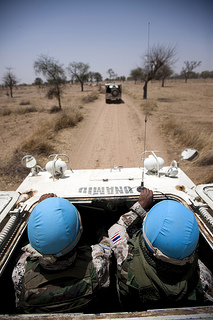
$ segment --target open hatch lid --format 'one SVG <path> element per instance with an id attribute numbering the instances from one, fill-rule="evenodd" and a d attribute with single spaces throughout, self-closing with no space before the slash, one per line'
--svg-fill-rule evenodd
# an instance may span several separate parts
<path id="1" fill-rule="evenodd" d="M 206 202 L 209 207 L 213 210 L 213 184 L 201 184 L 196 187 L 196 191 L 199 196 Z"/>
<path id="2" fill-rule="evenodd" d="M 0 191 L 0 223 L 2 222 L 5 217 L 8 213 L 14 206 L 19 197 L 19 193 L 15 191 Z"/>

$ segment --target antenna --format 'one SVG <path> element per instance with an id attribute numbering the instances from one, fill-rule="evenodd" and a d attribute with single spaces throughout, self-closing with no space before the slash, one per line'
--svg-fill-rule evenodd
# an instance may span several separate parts
<path id="1" fill-rule="evenodd" d="M 146 100 L 145 117 L 145 121 L 144 138 L 144 154 L 146 150 L 146 124 L 148 119 L 147 114 L 147 108 L 148 110 L 147 101 L 147 91 L 148 79 L 149 65 L 148 61 L 149 63 L 149 42 L 150 26 L 150 21 L 148 24 L 148 46 L 147 63 L 147 69 L 146 86 L 145 88 L 146 92 Z M 142 179 L 141 184 L 137 189 L 138 192 L 141 192 L 144 188 L 145 190 L 144 183 L 144 169 L 143 167 L 142 174 Z"/>

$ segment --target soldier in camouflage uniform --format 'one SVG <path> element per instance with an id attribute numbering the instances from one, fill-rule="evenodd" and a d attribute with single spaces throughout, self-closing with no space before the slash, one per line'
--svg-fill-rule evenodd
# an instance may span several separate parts
<path id="1" fill-rule="evenodd" d="M 16 300 L 16 306 L 28 313 L 65 312 L 80 312 L 85 311 L 101 289 L 109 287 L 109 262 L 111 255 L 111 251 L 108 238 L 104 237 L 99 244 L 88 246 L 82 246 L 77 242 L 80 240 L 82 229 L 80 216 L 76 209 L 69 201 L 57 197 L 53 194 L 47 194 L 41 197 L 40 202 L 33 210 L 30 217 L 28 225 L 28 235 L 30 243 L 21 249 L 24 251 L 13 271 L 12 278 L 14 284 Z"/>
<path id="2" fill-rule="evenodd" d="M 130 311 L 143 310 L 149 308 L 175 307 L 186 305 L 194 305 L 205 302 L 213 302 L 213 282 L 211 273 L 197 257 L 196 249 L 199 235 L 199 229 L 193 213 L 187 208 L 178 202 L 169 200 L 163 201 L 156 205 L 148 213 L 144 210 L 150 208 L 153 203 L 153 193 L 148 189 L 144 189 L 139 196 L 139 201 L 133 205 L 129 212 L 121 216 L 118 222 L 110 228 L 108 233 L 113 251 L 117 261 L 117 289 L 120 302 L 124 309 Z M 173 224 L 174 217 L 179 217 L 180 227 L 176 226 L 178 220 Z M 177 208 L 178 212 L 170 212 L 173 207 Z M 169 235 L 170 237 L 169 241 L 165 241 Z M 143 222 L 143 227 L 141 230 L 141 222 Z M 184 218 L 189 216 L 188 221 Z M 153 219 L 153 212 L 156 214 Z M 168 210 L 168 215 L 164 212 Z M 179 242 L 174 245 L 174 241 Z"/>

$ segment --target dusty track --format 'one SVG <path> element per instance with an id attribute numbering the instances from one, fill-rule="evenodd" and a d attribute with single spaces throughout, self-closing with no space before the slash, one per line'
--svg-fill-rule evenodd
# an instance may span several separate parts
<path id="1" fill-rule="evenodd" d="M 138 166 L 140 161 L 141 154 L 144 150 L 145 122 L 145 118 L 141 109 L 134 104 L 133 100 L 126 95 L 123 95 L 123 103 L 118 104 L 116 103 L 106 104 L 103 95 L 97 100 L 84 108 L 84 121 L 75 128 L 71 130 L 64 130 L 60 135 L 59 139 L 62 144 L 60 147 L 61 152 L 66 153 L 70 158 L 73 169 L 111 168 L 115 165 L 119 166 L 128 167 Z M 146 127 L 146 149 L 159 150 L 166 153 L 166 149 L 161 141 L 153 120 L 148 120 Z M 69 143 L 65 146 L 66 141 Z"/>
<path id="2" fill-rule="evenodd" d="M 124 83 L 123 88 L 123 103 L 119 104 L 114 103 L 106 104 L 104 94 L 99 92 L 97 100 L 88 103 L 89 99 L 93 92 L 97 93 L 97 87 L 85 87 L 85 92 L 81 92 L 78 85 L 74 85 L 67 88 L 66 93 L 63 97 L 63 111 L 68 114 L 75 109 L 83 114 L 83 120 L 74 127 L 61 130 L 57 133 L 52 131 L 50 140 L 44 140 L 48 146 L 53 146 L 53 153 L 61 153 L 69 156 L 73 170 L 79 169 L 111 168 L 116 165 L 126 167 L 139 166 L 141 154 L 144 150 L 145 116 L 142 107 L 146 103 L 142 99 L 142 84 Z M 149 111 L 148 120 L 146 124 L 146 150 L 160 150 L 167 166 L 174 159 L 179 160 L 181 152 L 184 148 L 195 147 L 202 152 L 202 145 L 195 146 L 192 139 L 190 144 L 176 140 L 169 133 L 169 129 L 163 133 L 160 127 L 165 120 L 171 117 L 171 121 L 178 120 L 180 124 L 180 129 L 187 129 L 186 135 L 192 138 L 196 129 L 204 139 L 205 147 L 201 156 L 210 161 L 212 125 L 212 81 L 193 81 L 187 86 L 180 81 L 170 81 L 165 88 L 161 88 L 158 82 L 150 84 L 148 103 L 151 107 Z M 57 114 L 50 114 L 49 111 L 55 101 L 46 99 L 44 93 L 39 93 L 35 87 L 20 87 L 15 91 L 13 100 L 5 95 L 4 90 L 0 91 L 0 109 L 1 113 L 0 122 L 0 142 L 1 148 L 0 159 L 1 165 L 7 167 L 15 151 L 21 149 L 21 145 L 39 130 L 42 130 L 42 123 L 54 123 Z M 211 170 L 210 166 L 205 165 L 201 166 L 193 163 L 181 162 L 181 167 L 195 183 L 203 183 Z M 16 158 L 12 170 L 13 176 L 2 175 L 0 183 L 1 190 L 16 190 L 22 179 L 16 172 L 16 166 L 20 165 L 19 159 Z M 36 107 L 37 111 L 25 114 L 16 111 L 24 109 L 29 106 L 20 105 L 24 101 L 29 101 L 29 105 Z M 44 166 L 48 160 L 47 156 L 35 154 L 31 151 L 26 151 L 36 156 L 39 165 Z M 41 139 L 40 135 L 35 135 L 35 139 Z M 12 112 L 3 114 L 4 110 Z"/>
<path id="3" fill-rule="evenodd" d="M 138 167 L 140 162 L 141 155 L 144 150 L 145 122 L 145 116 L 141 108 L 134 99 L 123 93 L 123 103 L 114 103 L 106 104 L 104 94 L 100 94 L 98 99 L 90 103 L 85 104 L 80 111 L 83 115 L 83 121 L 79 123 L 76 127 L 64 129 L 57 133 L 52 142 L 54 146 L 54 153 L 65 154 L 69 156 L 73 170 L 79 169 L 113 168 L 115 165 L 123 167 Z M 1 153 L 0 157 L 3 161 L 10 158 L 15 151 L 21 144 L 23 140 L 32 135 L 33 129 L 39 126 L 42 129 L 41 121 L 50 120 L 51 115 L 46 112 L 40 112 L 38 113 L 29 113 L 22 115 L 13 114 L 1 118 L 2 124 L 0 132 L 1 140 Z M 155 121 L 153 116 L 148 119 L 146 126 L 146 150 L 160 150 L 167 161 L 167 150 L 164 140 L 160 138 Z M 16 190 L 21 181 L 3 179 L 0 183 L 1 190 Z M 44 163 L 40 162 L 40 157 L 36 156 L 39 165 L 44 166 L 48 160 L 47 156 Z M 89 93 L 84 92 L 85 95 Z"/>

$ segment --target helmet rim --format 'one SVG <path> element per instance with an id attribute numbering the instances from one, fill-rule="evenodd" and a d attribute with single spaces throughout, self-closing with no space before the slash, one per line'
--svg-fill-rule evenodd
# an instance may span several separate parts
<path id="1" fill-rule="evenodd" d="M 193 212 L 181 203 L 173 200 L 163 200 L 151 208 L 143 222 L 143 237 L 150 251 L 155 252 L 160 252 L 164 255 L 172 259 L 182 260 L 195 252 L 199 238 L 199 228 Z"/>

